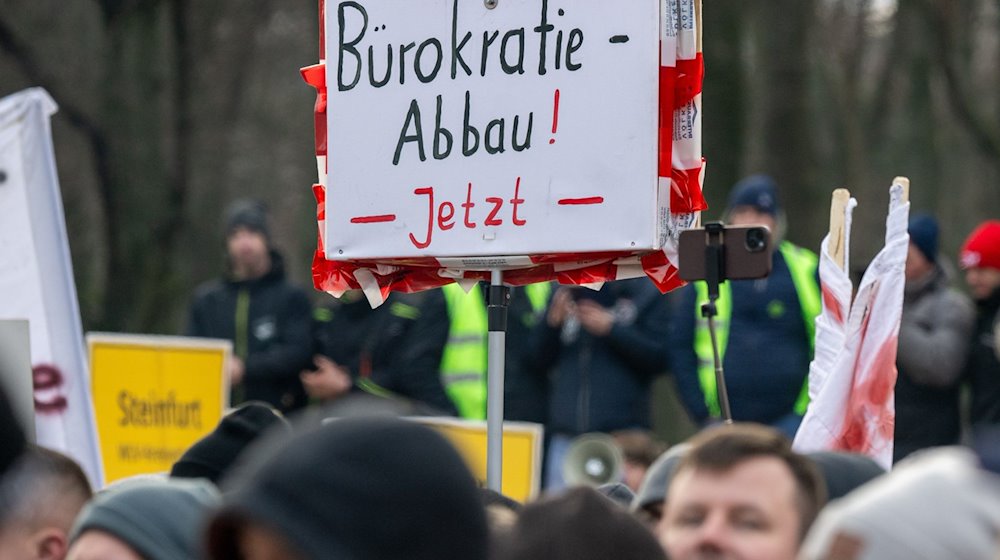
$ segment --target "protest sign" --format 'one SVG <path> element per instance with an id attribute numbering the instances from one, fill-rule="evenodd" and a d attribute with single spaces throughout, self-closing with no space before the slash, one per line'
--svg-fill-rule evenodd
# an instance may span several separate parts
<path id="1" fill-rule="evenodd" d="M 446 0 L 423 0 L 400 5 L 348 0 L 320 1 L 320 63 L 302 69 L 303 79 L 317 90 L 314 117 L 319 182 L 313 188 L 317 200 L 318 248 L 313 265 L 314 286 L 335 295 L 360 286 L 376 306 L 390 290 L 415 291 L 458 281 L 488 280 L 491 271 L 503 270 L 503 283 L 517 285 L 550 280 L 583 285 L 647 274 L 663 292 L 677 287 L 676 242 L 680 231 L 694 224 L 705 205 L 701 190 L 704 169 L 701 156 L 701 13 L 699 0 L 644 0 L 626 3 L 546 0 L 511 0 L 487 5 Z"/>
<path id="2" fill-rule="evenodd" d="M 502 494 L 524 503 L 537 498 L 540 488 L 540 476 L 542 460 L 543 427 L 539 424 L 527 422 L 503 422 L 503 468 Z M 448 417 L 413 417 L 411 419 L 431 426 L 440 432 L 456 447 L 477 480 L 485 485 L 487 468 L 487 426 L 485 422 L 479 421 L 461 420 Z"/>
<path id="3" fill-rule="evenodd" d="M 227 365 L 231 355 L 230 341 L 142 335 L 88 334 L 87 339 L 90 352 L 93 399 L 107 483 L 132 475 L 167 471 L 188 447 L 215 428 L 228 405 Z"/>
<path id="4" fill-rule="evenodd" d="M 505 0 L 491 10 L 478 3 L 443 0 L 397 3 L 360 0 L 329 3 L 326 15 L 329 154 L 326 257 L 330 259 L 543 254 L 550 253 L 656 249 L 658 32 L 656 0 L 615 3 L 593 0 L 556 3 L 545 0 Z"/>

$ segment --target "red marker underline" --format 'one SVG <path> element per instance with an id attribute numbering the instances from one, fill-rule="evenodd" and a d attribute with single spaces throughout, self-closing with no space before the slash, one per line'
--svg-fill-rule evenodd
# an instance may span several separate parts
<path id="1" fill-rule="evenodd" d="M 566 198 L 558 200 L 558 205 L 582 205 L 601 204 L 604 202 L 604 198 L 600 196 L 592 196 L 594 197 L 574 198 Z"/>
<path id="2" fill-rule="evenodd" d="M 396 220 L 396 214 L 384 214 L 382 215 L 360 216 L 351 218 L 350 222 L 355 224 L 368 223 L 373 223 L 392 222 Z"/>

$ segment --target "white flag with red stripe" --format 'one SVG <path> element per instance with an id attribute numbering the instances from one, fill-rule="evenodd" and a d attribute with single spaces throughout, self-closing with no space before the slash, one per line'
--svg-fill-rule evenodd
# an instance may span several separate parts
<path id="1" fill-rule="evenodd" d="M 892 465 L 894 422 L 894 388 L 896 377 L 897 340 L 903 303 L 904 271 L 909 239 L 907 231 L 909 207 L 903 184 L 896 181 L 891 188 L 885 245 L 866 270 L 853 302 L 850 302 L 850 281 L 845 270 L 835 264 L 829 253 L 831 240 L 829 236 L 823 241 L 820 277 L 823 288 L 823 312 L 817 320 L 816 356 L 810 370 L 810 405 L 795 438 L 794 447 L 797 451 L 838 450 L 865 454 L 887 469 Z"/>

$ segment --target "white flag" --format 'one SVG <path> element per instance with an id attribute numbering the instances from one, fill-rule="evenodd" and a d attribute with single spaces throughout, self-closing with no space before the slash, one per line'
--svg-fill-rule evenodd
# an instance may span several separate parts
<path id="1" fill-rule="evenodd" d="M 58 107 L 42 88 L 32 88 L 0 99 L 0 259 L 0 319 L 28 319 L 35 393 L 35 429 L 38 444 L 64 452 L 79 462 L 94 485 L 103 479 L 95 429 L 82 330 L 51 138 L 50 118 Z"/>
<path id="2" fill-rule="evenodd" d="M 886 469 L 891 468 L 893 451 L 897 339 L 902 309 L 905 265 L 909 239 L 907 231 L 909 208 L 901 183 L 891 187 L 885 245 L 866 270 L 854 301 L 850 305 L 850 282 L 846 272 L 837 266 L 829 255 L 829 237 L 823 241 L 820 277 L 823 288 L 823 312 L 817 320 L 816 357 L 810 369 L 810 393 L 812 400 L 794 440 L 795 451 L 840 450 L 868 455 Z"/>

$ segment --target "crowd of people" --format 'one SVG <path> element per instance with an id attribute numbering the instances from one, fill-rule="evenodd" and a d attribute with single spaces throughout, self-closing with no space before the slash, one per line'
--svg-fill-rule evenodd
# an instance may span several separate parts
<path id="1" fill-rule="evenodd" d="M 1000 221 L 985 222 L 968 235 L 956 261 L 964 273 L 969 296 L 954 288 L 955 268 L 939 249 L 940 223 L 925 213 L 912 217 L 897 362 L 895 466 L 889 474 L 867 457 L 842 452 L 796 453 L 789 444 L 808 405 L 807 379 L 821 297 L 816 255 L 783 239 L 784 223 L 777 185 L 767 176 L 752 176 L 735 185 L 725 216 L 731 225 L 766 224 L 776 238 L 770 277 L 726 282 L 717 303 L 719 339 L 734 424 L 722 423 L 709 334 L 698 312 L 708 293 L 698 282 L 665 296 L 644 279 L 609 282 L 598 290 L 542 284 L 512 290 L 507 335 L 505 418 L 542 423 L 546 431 L 543 496 L 526 505 L 479 486 L 459 454 L 440 433 L 399 416 L 436 415 L 486 418 L 488 289 L 477 285 L 467 292 L 457 285 L 417 294 L 393 294 L 375 310 L 358 291 L 314 308 L 306 291 L 288 282 L 261 204 L 242 200 L 226 213 L 226 274 L 197 289 L 186 334 L 232 340 L 235 354 L 229 373 L 234 408 L 166 472 L 118 482 L 96 492 L 77 464 L 58 452 L 26 444 L 4 401 L 0 406 L 0 469 L 0 558 L 139 559 L 213 558 L 280 559 L 712 559 L 997 558 L 1000 553 L 1000 255 Z M 565 458 L 576 437 L 597 432 L 612 434 L 626 461 L 622 476 L 594 489 L 566 478 Z M 663 445 L 650 434 L 651 382 L 665 373 L 675 377 L 680 402 L 701 431 L 686 441 Z"/>

